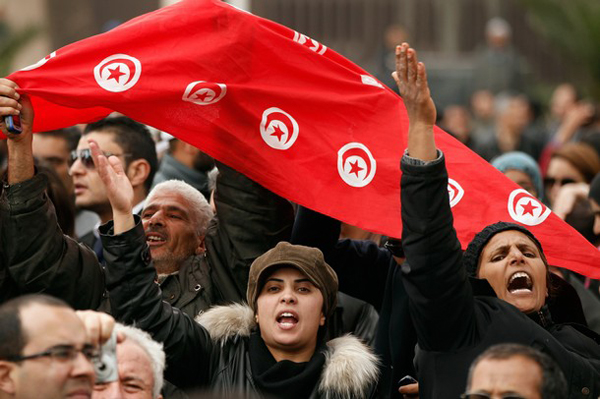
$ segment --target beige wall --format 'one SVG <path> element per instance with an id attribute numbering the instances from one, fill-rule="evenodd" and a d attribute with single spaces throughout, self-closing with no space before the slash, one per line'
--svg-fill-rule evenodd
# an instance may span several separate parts
<path id="1" fill-rule="evenodd" d="M 24 29 L 26 27 L 32 25 L 43 27 L 47 27 L 47 17 L 46 0 L 6 0 L 1 3 L 4 7 L 4 13 L 8 22 L 10 27 L 16 30 Z M 36 62 L 40 59 L 44 57 L 52 51 L 49 36 L 46 29 L 44 30 L 18 54 L 13 64 L 13 69 L 15 70 Z"/>

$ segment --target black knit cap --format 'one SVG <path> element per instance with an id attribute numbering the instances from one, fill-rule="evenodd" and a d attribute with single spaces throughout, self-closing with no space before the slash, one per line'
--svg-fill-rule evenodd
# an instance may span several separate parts
<path id="1" fill-rule="evenodd" d="M 469 276 L 477 277 L 477 271 L 481 254 L 483 249 L 493 236 L 501 232 L 509 230 L 516 230 L 528 236 L 535 243 L 539 250 L 542 258 L 547 265 L 547 263 L 540 243 L 529 230 L 522 226 L 517 224 L 506 222 L 498 222 L 485 227 L 481 232 L 477 233 L 463 254 L 463 263 Z"/>

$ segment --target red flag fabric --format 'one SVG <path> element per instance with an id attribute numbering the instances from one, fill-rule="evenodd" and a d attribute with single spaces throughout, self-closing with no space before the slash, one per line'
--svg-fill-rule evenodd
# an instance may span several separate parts
<path id="1" fill-rule="evenodd" d="M 114 110 L 174 135 L 238 170 L 278 194 L 302 205 L 366 229 L 396 237 L 401 236 L 399 162 L 406 145 L 408 119 L 401 99 L 366 72 L 322 44 L 298 32 L 232 7 L 218 0 L 187 0 L 134 19 L 108 32 L 61 48 L 37 63 L 9 76 L 31 97 L 36 115 L 34 130 L 42 131 L 95 120 Z M 450 177 L 449 192 L 459 238 L 463 247 L 486 225 L 500 220 L 517 222 L 527 226 L 540 240 L 551 264 L 565 267 L 593 278 L 600 278 L 600 252 L 547 208 L 449 135 L 436 128 L 436 142 L 446 155 Z"/>

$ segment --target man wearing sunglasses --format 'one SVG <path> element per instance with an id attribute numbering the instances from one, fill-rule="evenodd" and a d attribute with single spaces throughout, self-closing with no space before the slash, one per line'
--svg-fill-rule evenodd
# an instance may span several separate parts
<path id="1" fill-rule="evenodd" d="M 115 321 L 109 316 L 96 312 L 83 312 L 87 318 L 96 318 L 96 325 L 101 327 L 94 333 L 85 329 L 84 323 L 77 313 L 61 300 L 43 295 L 25 295 L 9 301 L 0 306 L 0 399 L 73 398 L 91 398 L 95 377 L 92 361 L 99 356 L 99 346 L 109 338 Z"/>
<path id="2" fill-rule="evenodd" d="M 126 117 L 121 116 L 103 119 L 87 125 L 76 149 L 71 152 L 68 163 L 69 167 L 69 172 L 73 180 L 75 199 L 75 205 L 80 209 L 90 210 L 98 215 L 102 224 L 108 222 L 112 217 L 112 211 L 105 189 L 100 180 L 98 173 L 95 169 L 89 148 L 88 140 L 95 140 L 105 154 L 117 156 L 123 164 L 127 175 L 133 187 L 134 213 L 140 212 L 151 185 L 158 163 L 156 154 L 155 145 L 148 130 L 145 126 Z M 97 227 L 78 240 L 94 250 L 99 260 L 104 263 L 102 247 Z"/>
<path id="3" fill-rule="evenodd" d="M 464 399 L 563 399 L 568 396 L 567 385 L 564 375 L 556 363 L 548 356 L 533 348 L 518 344 L 499 344 L 491 347 L 474 360 L 469 371 L 467 386 L 467 392 L 460 397 Z"/>

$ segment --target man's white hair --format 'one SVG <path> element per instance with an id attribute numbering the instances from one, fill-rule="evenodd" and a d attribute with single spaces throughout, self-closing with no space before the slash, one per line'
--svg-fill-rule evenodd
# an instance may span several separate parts
<path id="1" fill-rule="evenodd" d="M 131 341 L 138 345 L 148 356 L 151 364 L 153 375 L 153 384 L 152 395 L 153 399 L 157 399 L 161 393 L 164 381 L 165 355 L 162 344 L 154 341 L 148 333 L 140 329 L 134 327 L 116 323 L 115 328 L 116 334 L 121 333 L 126 336 L 126 340 Z"/>
<path id="2" fill-rule="evenodd" d="M 147 198 L 146 203 L 149 204 L 153 196 L 155 196 L 163 192 L 173 193 L 177 193 L 187 199 L 196 225 L 197 225 L 195 229 L 200 236 L 205 236 L 209 224 L 214 215 L 212 210 L 206 198 L 195 188 L 181 180 L 168 180 L 158 184 L 152 189 Z"/>

